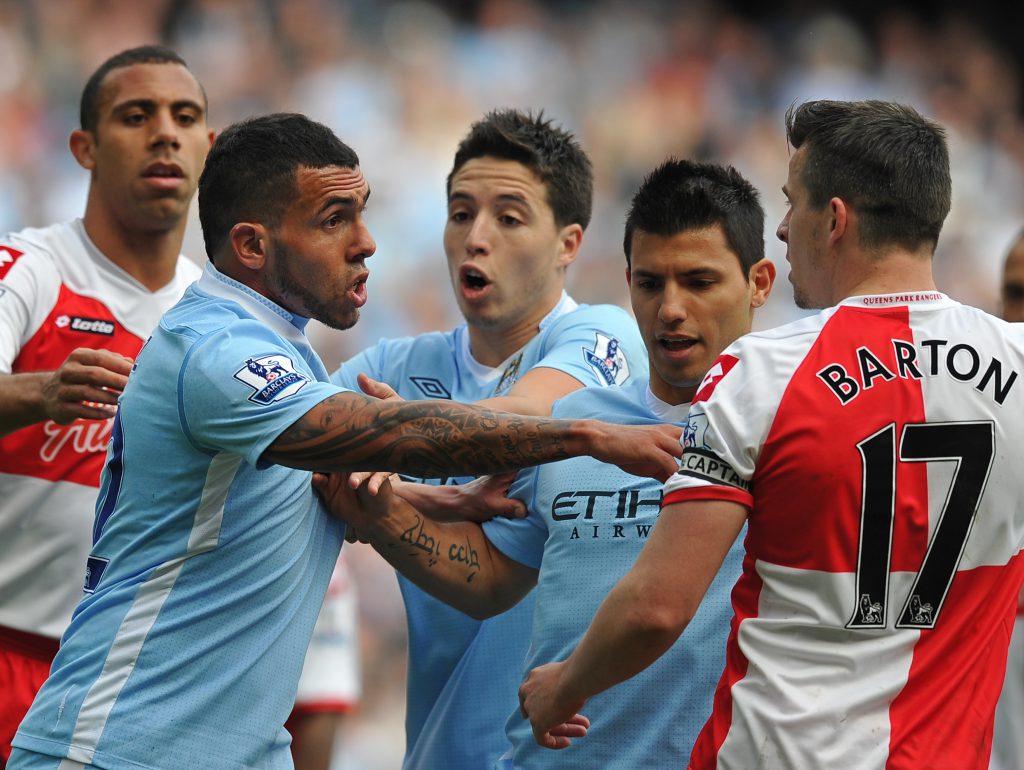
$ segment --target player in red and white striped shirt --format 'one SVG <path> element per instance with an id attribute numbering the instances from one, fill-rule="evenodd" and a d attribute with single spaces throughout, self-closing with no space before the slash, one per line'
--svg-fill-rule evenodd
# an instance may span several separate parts
<path id="1" fill-rule="evenodd" d="M 213 136 L 206 124 L 206 96 L 178 54 L 158 46 L 144 46 L 112 56 L 93 73 L 82 94 L 81 127 L 72 132 L 69 145 L 77 162 L 92 174 L 84 218 L 0 237 L 0 694 L 0 760 L 9 757 L 11 739 L 48 671 L 63 632 L 82 593 L 96 497 L 116 402 L 136 354 L 160 318 L 201 271 L 180 253 L 188 211 Z"/>
<path id="2" fill-rule="evenodd" d="M 582 643 L 565 662 L 534 670 L 520 693 L 539 740 L 556 746 L 580 730 L 566 725 L 589 697 L 648 666 L 685 628 L 733 538 L 747 521 L 745 569 L 733 592 L 734 618 L 714 710 L 692 753 L 691 768 L 979 769 L 987 767 L 993 722 L 1024 566 L 1019 554 L 1024 535 L 1024 382 L 1024 332 L 936 291 L 930 261 L 951 199 L 948 155 L 943 130 L 911 109 L 885 102 L 820 102 L 791 108 L 786 124 L 793 151 L 785 191 L 791 207 L 780 226 L 798 305 L 830 309 L 779 329 L 740 338 L 709 372 L 691 407 L 681 471 L 667 483 L 663 514 L 636 566 L 606 599 Z"/>

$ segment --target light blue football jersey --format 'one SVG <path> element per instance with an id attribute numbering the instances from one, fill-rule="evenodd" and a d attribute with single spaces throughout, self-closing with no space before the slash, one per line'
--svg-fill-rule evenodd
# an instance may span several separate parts
<path id="1" fill-rule="evenodd" d="M 529 653 L 519 679 L 536 666 L 565 659 L 578 645 L 602 601 L 633 565 L 655 523 L 660 510 L 662 484 L 654 479 L 637 477 L 590 458 L 577 458 L 521 471 L 508 495 L 525 500 L 530 515 L 520 520 L 496 519 L 483 525 L 488 539 L 508 557 L 539 570 Z M 732 616 L 729 592 L 741 573 L 742 534 L 733 545 L 694 619 L 677 642 L 661 659 L 637 676 L 590 699 L 582 711 L 592 722 L 587 736 L 556 752 L 535 743 L 530 724 L 516 708 L 510 709 L 506 729 L 512 747 L 507 758 L 495 767 L 534 770 L 540 768 L 634 768 L 676 770 L 685 766 L 698 733 L 710 715 L 715 688 L 724 668 L 726 643 Z M 646 377 L 620 389 L 583 389 L 570 394 L 554 404 L 553 416 L 570 419 L 593 418 L 624 424 L 683 423 L 688 405 L 670 406 L 652 396 Z"/>
<path id="2" fill-rule="evenodd" d="M 296 317 L 210 267 L 165 316 L 140 353 L 120 403 L 102 477 L 84 595 L 65 634 L 50 674 L 13 742 L 21 749 L 103 767 L 171 768 L 291 768 L 292 764 L 284 722 L 292 706 L 303 659 L 343 538 L 344 526 L 326 515 L 310 485 L 310 473 L 262 463 L 259 458 L 276 437 L 317 403 L 339 392 L 303 334 L 307 319 Z"/>
<path id="3" fill-rule="evenodd" d="M 503 727 L 509 711 L 516 704 L 520 670 L 527 649 L 533 602 L 531 594 L 512 610 L 485 621 L 476 620 L 442 603 L 399 575 L 399 581 L 406 608 L 409 633 L 405 770 L 477 770 L 490 767 L 508 746 Z M 506 393 L 520 376 L 539 366 L 564 371 L 587 385 L 619 385 L 647 372 L 647 354 L 632 317 L 619 307 L 578 305 L 564 293 L 559 305 L 541 322 L 539 334 L 510 359 L 494 369 L 482 366 L 471 357 L 465 324 L 452 331 L 384 341 L 345 362 L 332 379 L 344 387 L 358 389 L 356 375 L 361 372 L 389 384 L 405 399 L 435 398 L 471 402 Z M 462 483 L 469 478 L 448 478 L 442 483 Z"/>

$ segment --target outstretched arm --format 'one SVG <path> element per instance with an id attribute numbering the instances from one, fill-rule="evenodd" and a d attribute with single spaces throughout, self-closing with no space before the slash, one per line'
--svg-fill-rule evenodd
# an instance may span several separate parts
<path id="1" fill-rule="evenodd" d="M 126 383 L 133 361 L 120 354 L 105 350 L 79 348 L 74 350 L 56 371 L 12 374 L 0 376 L 0 435 L 5 435 L 29 425 L 49 420 L 66 425 L 77 419 L 107 419 L 115 414 L 117 400 Z"/>
<path id="2" fill-rule="evenodd" d="M 440 523 L 422 515 L 410 504 L 393 493 L 389 482 L 385 481 L 374 496 L 363 482 L 356 491 L 352 489 L 347 474 L 316 474 L 313 483 L 330 512 L 356 530 L 361 540 L 368 542 L 396 569 L 423 589 L 442 601 L 475 618 L 483 619 L 507 610 L 516 604 L 536 583 L 537 571 L 511 559 L 491 544 L 479 523 L 467 521 Z"/>
<path id="3" fill-rule="evenodd" d="M 523 375 L 510 390 L 507 395 L 493 397 L 476 402 L 478 405 L 491 409 L 513 412 L 518 414 L 540 416 L 550 415 L 552 403 L 569 393 L 584 387 L 584 383 L 569 374 L 550 367 L 538 366 Z"/>
<path id="4" fill-rule="evenodd" d="M 266 461 L 301 469 L 322 471 L 389 470 L 430 477 L 458 474 L 477 475 L 501 472 L 586 454 L 617 465 L 634 474 L 666 479 L 678 468 L 680 429 L 672 426 L 633 426 L 611 425 L 592 420 L 572 421 L 525 417 L 447 401 L 381 401 L 348 391 L 336 394 L 317 404 L 279 436 L 263 454 Z"/>
<path id="5" fill-rule="evenodd" d="M 530 719 L 536 741 L 547 748 L 564 748 L 570 744 L 562 725 L 569 724 L 588 698 L 639 673 L 659 658 L 676 641 L 695 614 L 704 595 L 745 521 L 747 508 L 734 502 L 703 500 L 666 505 L 633 568 L 618 583 L 599 608 L 584 638 L 568 659 L 532 670 L 519 691 L 523 715 Z"/>

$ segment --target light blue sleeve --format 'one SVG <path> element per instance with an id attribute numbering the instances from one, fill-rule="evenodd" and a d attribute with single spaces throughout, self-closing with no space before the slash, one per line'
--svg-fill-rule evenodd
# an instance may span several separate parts
<path id="1" fill-rule="evenodd" d="M 242 321 L 232 326 L 229 333 L 218 332 L 206 336 L 193 345 L 183 362 L 179 375 L 178 412 L 183 429 L 193 445 L 204 451 L 226 451 L 243 456 L 251 465 L 257 466 L 260 456 L 279 435 L 312 408 L 328 397 L 345 389 L 318 380 L 300 354 L 263 325 L 253 321 Z"/>
<path id="2" fill-rule="evenodd" d="M 547 333 L 540 359 L 530 368 L 545 367 L 556 369 L 574 377 L 586 386 L 593 385 L 607 386 L 622 385 L 638 376 L 645 376 L 648 372 L 647 353 L 635 321 L 628 313 L 614 305 L 583 306 L 559 318 Z"/>
<path id="3" fill-rule="evenodd" d="M 507 497 L 521 499 L 527 505 L 528 517 L 521 519 L 511 519 L 500 517 L 489 520 L 482 525 L 485 535 L 497 549 L 510 558 L 539 571 L 548 534 L 546 522 L 535 510 L 535 492 L 537 481 L 537 468 L 531 468 L 520 471 L 509 490 Z"/>
<path id="4" fill-rule="evenodd" d="M 357 380 L 357 376 L 361 371 L 376 380 L 382 380 L 382 356 L 388 341 L 382 339 L 378 344 L 364 350 L 344 362 L 340 366 L 331 376 L 331 381 L 339 386 L 362 393 Z"/>

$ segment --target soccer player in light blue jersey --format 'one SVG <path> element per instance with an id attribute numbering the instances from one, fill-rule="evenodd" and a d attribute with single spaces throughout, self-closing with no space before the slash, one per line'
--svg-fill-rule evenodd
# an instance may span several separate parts
<path id="1" fill-rule="evenodd" d="M 431 398 L 480 403 L 521 414 L 548 414 L 554 400 L 585 385 L 608 387 L 624 384 L 647 370 L 644 345 L 629 314 L 615 305 L 579 305 L 564 291 L 566 271 L 575 258 L 592 211 L 592 171 L 590 161 L 571 134 L 538 115 L 502 109 L 475 123 L 458 147 L 447 185 L 448 213 L 443 242 L 456 299 L 466 322 L 453 330 L 382 342 L 344 363 L 332 379 L 354 390 L 359 372 L 389 384 L 404 398 Z M 399 576 L 410 631 L 405 770 L 474 770 L 491 765 L 508 748 L 502 725 L 514 705 L 521 663 L 527 651 L 533 598 L 496 617 L 481 621 L 449 607 Z M 402 484 L 401 493 L 422 507 L 450 500 L 459 505 L 465 496 L 425 499 L 422 485 Z M 447 478 L 432 483 L 459 484 L 469 478 Z"/>
<path id="2" fill-rule="evenodd" d="M 375 497 L 364 486 L 355 494 L 341 478 L 329 481 L 332 509 L 360 531 L 394 566 L 435 596 L 476 617 L 487 617 L 513 606 L 536 584 L 536 601 L 527 657 L 518 676 L 541 664 L 562 659 L 577 645 L 604 596 L 632 566 L 656 520 L 661 502 L 661 485 L 595 461 L 575 458 L 518 474 L 509 494 L 525 501 L 530 514 L 524 519 L 496 518 L 484 523 L 431 521 L 384 485 Z M 649 175 L 634 197 L 624 239 L 631 302 L 650 360 L 649 375 L 617 389 L 585 388 L 556 401 L 551 415 L 570 418 L 592 416 L 629 425 L 684 422 L 690 401 L 721 349 L 750 330 L 754 309 L 766 301 L 775 276 L 774 265 L 764 257 L 764 215 L 755 189 L 732 168 L 670 159 Z M 497 768 L 679 768 L 710 713 L 732 615 L 729 593 L 740 571 L 741 548 L 738 540 L 683 641 L 643 675 L 588 702 L 589 724 L 584 719 L 566 726 L 560 753 L 537 745 L 528 722 L 515 707 L 505 726 L 512 746 Z M 422 559 L 423 542 L 434 542 L 435 559 Z M 569 737 L 587 732 L 587 740 L 569 744 Z"/>
<path id="3" fill-rule="evenodd" d="M 290 768 L 289 736 L 282 726 L 293 704 L 303 658 L 344 534 L 344 527 L 327 516 L 310 486 L 310 470 L 389 469 L 407 472 L 488 473 L 591 451 L 631 466 L 639 448 L 646 471 L 666 475 L 674 465 L 675 428 L 624 437 L 619 425 L 526 418 L 443 401 L 381 402 L 334 385 L 303 333 L 310 317 L 342 330 L 353 325 L 366 298 L 366 260 L 376 248 L 362 215 L 370 191 L 355 154 L 326 128 L 299 115 L 281 114 L 246 121 L 226 129 L 212 148 L 199 184 L 200 215 L 209 261 L 203 276 L 165 316 L 140 353 L 121 398 L 102 478 L 84 590 L 50 673 L 16 736 L 9 770 L 56 768 Z"/>

